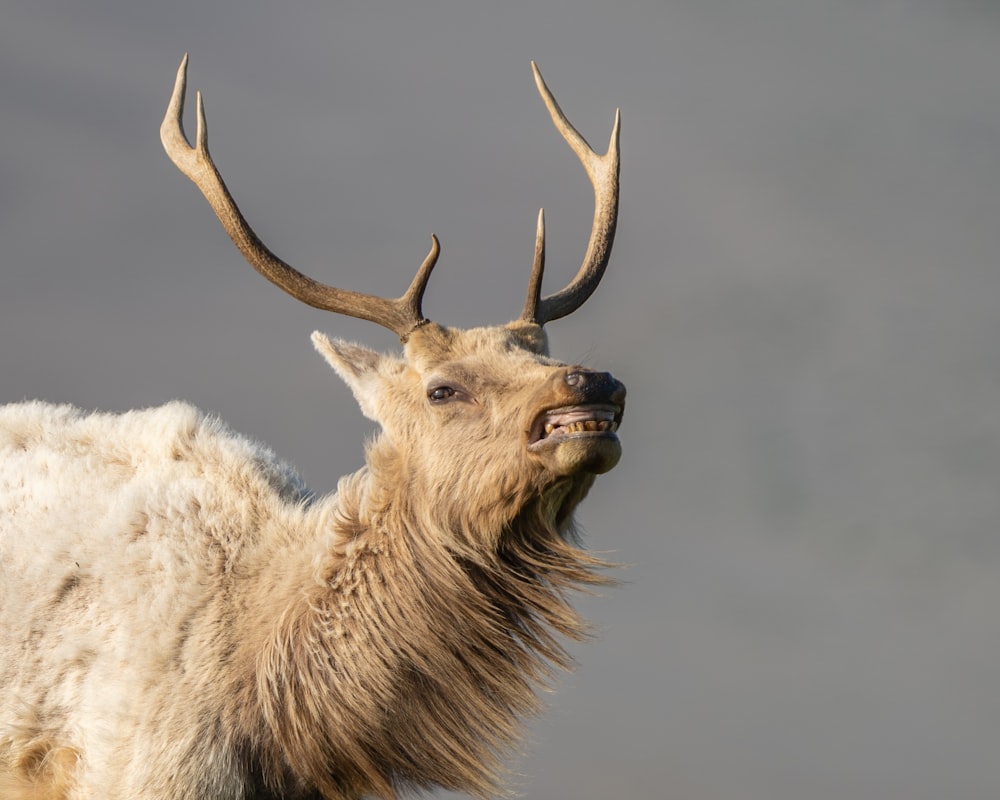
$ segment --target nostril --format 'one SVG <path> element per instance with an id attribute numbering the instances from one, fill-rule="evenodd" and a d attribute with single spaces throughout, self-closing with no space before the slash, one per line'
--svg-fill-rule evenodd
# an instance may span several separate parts
<path id="1" fill-rule="evenodd" d="M 571 387 L 581 402 L 604 403 L 612 403 L 623 406 L 626 392 L 624 385 L 607 372 L 597 372 L 583 368 L 575 368 L 565 374 L 563 379 L 567 387 Z"/>

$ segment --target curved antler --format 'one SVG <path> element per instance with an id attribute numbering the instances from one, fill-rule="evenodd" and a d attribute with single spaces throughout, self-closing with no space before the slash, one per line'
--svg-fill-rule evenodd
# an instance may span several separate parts
<path id="1" fill-rule="evenodd" d="M 213 162 L 208 151 L 207 132 L 201 93 L 197 93 L 197 124 L 196 145 L 192 147 L 185 136 L 182 119 L 186 89 L 187 53 L 178 68 L 174 89 L 160 130 L 161 140 L 168 155 L 181 172 L 195 183 L 207 200 L 228 234 L 250 264 L 266 278 L 297 299 L 313 307 L 371 321 L 392 330 L 404 341 L 413 330 L 426 322 L 421 309 L 422 299 L 427 283 L 440 251 L 439 242 L 433 234 L 431 249 L 405 294 L 398 299 L 388 299 L 325 285 L 303 274 L 279 258 L 269 250 L 245 220 Z"/>
<path id="2" fill-rule="evenodd" d="M 532 66 L 537 87 L 557 129 L 582 163 L 594 190 L 595 198 L 595 211 L 588 247 L 582 264 L 577 274 L 568 286 L 555 294 L 541 299 L 541 282 L 544 269 L 544 218 L 540 212 L 536 237 L 535 258 L 526 301 L 521 319 L 541 325 L 572 313 L 584 303 L 597 287 L 608 264 L 617 224 L 619 189 L 619 146 L 620 112 L 616 112 L 615 122 L 607 152 L 603 155 L 597 154 L 569 121 L 550 92 L 534 62 Z"/>

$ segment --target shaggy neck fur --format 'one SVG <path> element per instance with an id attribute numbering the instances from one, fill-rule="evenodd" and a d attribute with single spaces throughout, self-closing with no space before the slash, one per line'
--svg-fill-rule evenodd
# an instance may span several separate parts
<path id="1" fill-rule="evenodd" d="M 249 745 L 264 762 L 263 782 L 276 792 L 341 800 L 369 794 L 390 798 L 405 788 L 443 787 L 485 797 L 497 792 L 505 761 L 519 734 L 519 719 L 540 710 L 536 689 L 550 678 L 553 666 L 568 668 L 571 661 L 558 638 L 582 639 L 587 628 L 566 601 L 567 590 L 608 582 L 595 571 L 607 565 L 572 545 L 571 510 L 591 486 L 592 475 L 563 480 L 547 488 L 521 487 L 532 499 L 511 498 L 511 514 L 492 531 L 454 530 L 455 521 L 437 518 L 433 508 L 413 509 L 404 466 L 385 439 L 371 445 L 367 468 L 340 481 L 333 524 L 337 546 L 314 566 L 318 581 L 283 611 L 258 659 L 255 699 L 266 725 Z M 472 545 L 478 542 L 497 542 L 485 551 Z"/>

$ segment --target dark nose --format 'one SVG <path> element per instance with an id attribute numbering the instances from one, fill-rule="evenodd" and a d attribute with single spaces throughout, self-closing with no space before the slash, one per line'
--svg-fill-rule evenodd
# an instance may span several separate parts
<path id="1" fill-rule="evenodd" d="M 610 373 L 593 371 L 581 368 L 573 368 L 566 374 L 564 379 L 567 385 L 581 396 L 581 402 L 592 403 L 609 403 L 621 406 L 624 402 L 626 394 L 625 386 L 613 377 Z"/>

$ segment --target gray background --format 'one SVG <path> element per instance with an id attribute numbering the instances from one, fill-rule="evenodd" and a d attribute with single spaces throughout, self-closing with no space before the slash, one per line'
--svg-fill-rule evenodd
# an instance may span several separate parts
<path id="1" fill-rule="evenodd" d="M 191 51 L 191 86 L 205 92 L 213 154 L 252 224 L 281 256 L 323 280 L 386 296 L 402 292 L 436 231 L 444 249 L 424 310 L 446 324 L 502 323 L 520 312 L 537 209 L 544 204 L 550 228 L 548 291 L 563 285 L 579 264 L 590 223 L 591 195 L 581 169 L 552 128 L 531 81 L 529 59 L 536 59 L 569 116 L 603 150 L 616 105 L 623 111 L 622 218 L 615 255 L 604 283 L 582 311 L 550 326 L 556 355 L 612 369 L 630 388 L 621 467 L 601 480 L 579 515 L 592 545 L 629 564 L 622 587 L 582 603 L 601 635 L 578 649 L 581 669 L 565 679 L 517 764 L 525 796 L 540 799 L 788 800 L 994 798 L 1000 795 L 1000 312 L 1000 12 L 993 2 L 754 0 L 466 2 L 6 1 L 0 14 L 0 401 L 37 397 L 114 410 L 186 397 L 278 450 L 321 492 L 358 465 L 369 424 L 307 342 L 313 328 L 391 349 L 394 337 L 373 325 L 313 311 L 282 294 L 244 265 L 197 191 L 161 153 L 157 130 L 181 54 Z"/>

